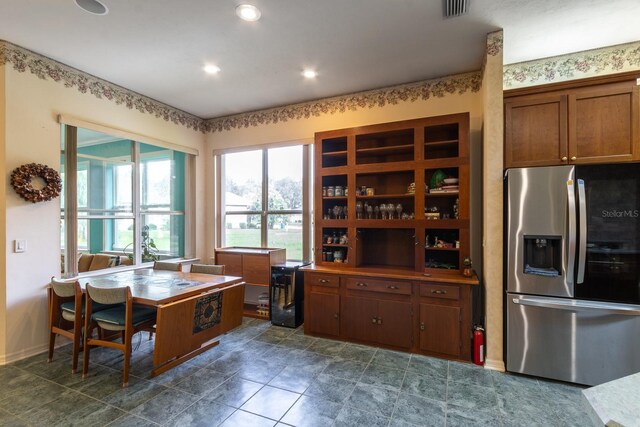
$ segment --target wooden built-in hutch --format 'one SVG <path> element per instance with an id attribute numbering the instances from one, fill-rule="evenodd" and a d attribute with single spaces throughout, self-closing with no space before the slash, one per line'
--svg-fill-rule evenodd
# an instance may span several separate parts
<path id="1" fill-rule="evenodd" d="M 464 259 L 470 255 L 469 132 L 469 113 L 463 113 L 317 133 L 315 137 L 315 175 L 314 188 L 315 224 L 314 265 L 305 269 L 305 333 L 366 343 L 392 348 L 463 360 L 470 360 L 471 314 L 471 291 L 478 278 L 462 276 Z"/>

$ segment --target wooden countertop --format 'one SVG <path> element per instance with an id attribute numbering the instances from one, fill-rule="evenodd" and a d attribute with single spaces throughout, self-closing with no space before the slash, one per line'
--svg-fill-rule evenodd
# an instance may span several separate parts
<path id="1" fill-rule="evenodd" d="M 238 253 L 245 254 L 268 254 L 271 252 L 285 250 L 281 248 L 266 248 L 244 247 L 224 247 L 215 249 L 216 252 Z"/>
<path id="2" fill-rule="evenodd" d="M 466 277 L 459 274 L 435 274 L 423 273 L 410 270 L 395 269 L 380 267 L 370 267 L 348 268 L 318 266 L 313 264 L 300 268 L 300 271 L 307 272 L 313 272 L 354 276 L 379 277 L 417 281 L 458 284 L 471 285 L 479 285 L 479 280 L 475 272 L 472 277 Z"/>

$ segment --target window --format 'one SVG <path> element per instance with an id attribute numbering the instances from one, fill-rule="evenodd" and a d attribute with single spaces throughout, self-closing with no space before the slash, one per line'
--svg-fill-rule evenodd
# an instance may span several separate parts
<path id="1" fill-rule="evenodd" d="M 76 274 L 78 253 L 109 255 L 113 261 L 109 266 L 185 256 L 185 196 L 189 161 L 193 156 L 182 152 L 71 126 L 64 126 L 62 170 L 76 174 L 75 183 L 64 178 L 61 217 L 63 259 L 67 259 L 66 271 L 70 274 Z"/>
<path id="2" fill-rule="evenodd" d="M 288 260 L 310 259 L 309 220 L 309 209 L 305 209 L 305 200 L 309 200 L 305 192 L 308 173 L 308 146 L 304 145 L 288 146 L 222 154 L 219 161 L 221 176 L 219 189 L 220 199 L 219 210 L 221 218 L 220 241 L 221 246 L 268 247 L 286 248 Z"/>

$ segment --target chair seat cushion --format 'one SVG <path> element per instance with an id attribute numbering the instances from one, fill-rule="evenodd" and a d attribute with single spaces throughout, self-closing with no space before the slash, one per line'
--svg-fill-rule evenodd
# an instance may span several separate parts
<path id="1" fill-rule="evenodd" d="M 124 326 L 125 324 L 126 306 L 122 304 L 115 307 L 99 311 L 92 314 L 92 321 L 107 323 L 115 325 Z M 133 305 L 133 317 L 132 322 L 134 326 L 147 321 L 155 319 L 156 315 L 156 308 L 137 305 Z"/>
<path id="2" fill-rule="evenodd" d="M 75 301 L 69 301 L 61 304 L 61 310 L 68 313 L 75 314 Z M 94 313 L 105 309 L 113 307 L 113 305 L 107 304 L 101 304 L 94 301 L 92 305 L 92 310 Z M 83 316 L 85 312 L 84 295 L 83 297 L 81 311 Z"/>

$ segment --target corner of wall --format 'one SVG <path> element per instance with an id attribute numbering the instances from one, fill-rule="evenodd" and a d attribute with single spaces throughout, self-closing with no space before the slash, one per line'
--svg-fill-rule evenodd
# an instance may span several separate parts
<path id="1" fill-rule="evenodd" d="M 0 247 L 0 272 L 3 272 L 0 276 L 0 365 L 2 365 L 6 354 L 6 287 L 6 251 L 7 247 L 6 234 L 6 203 L 5 199 L 7 186 L 6 179 L 6 172 L 0 175 L 0 240 L 6 243 Z M 6 171 L 6 128 L 5 124 L 6 120 L 5 69 L 4 60 L 0 56 L 0 163 Z M 0 55 L 4 55 L 1 50 Z"/>
<path id="2" fill-rule="evenodd" d="M 487 41 L 482 79 L 484 120 L 483 125 L 483 262 L 483 277 L 485 308 L 485 328 L 487 335 L 487 352 L 486 359 L 492 361 L 493 370 L 500 366 L 503 360 L 503 281 L 502 277 L 503 255 L 503 186 L 502 182 L 503 160 L 503 31 L 487 34 Z"/>

